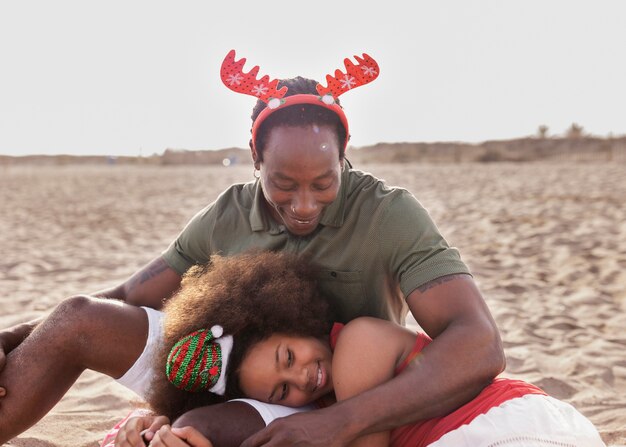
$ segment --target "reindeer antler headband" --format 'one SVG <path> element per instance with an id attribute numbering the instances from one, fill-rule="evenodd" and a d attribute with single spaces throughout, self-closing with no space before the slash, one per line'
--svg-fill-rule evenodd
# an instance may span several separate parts
<path id="1" fill-rule="evenodd" d="M 339 96 L 347 91 L 366 84 L 376 79 L 379 73 L 379 67 L 375 60 L 366 54 L 362 57 L 354 56 L 359 64 L 355 65 L 348 59 L 343 60 L 347 72 L 337 69 L 334 76 L 326 75 L 327 87 L 317 84 L 316 88 L 319 95 L 307 94 L 298 94 L 286 97 L 287 87 L 277 88 L 279 80 L 271 80 L 267 74 L 257 81 L 256 77 L 259 71 L 259 66 L 253 67 L 248 73 L 244 73 L 243 69 L 246 59 L 235 60 L 235 50 L 231 50 L 224 59 L 221 68 L 221 77 L 224 84 L 230 89 L 236 92 L 253 96 L 266 103 L 267 107 L 263 109 L 254 122 L 252 129 L 252 137 L 253 145 L 256 141 L 256 134 L 263 121 L 276 110 L 299 104 L 310 104 L 320 106 L 330 110 L 337 114 L 346 131 L 346 138 L 345 145 L 347 146 L 349 135 L 348 121 L 341 107 L 336 101 Z"/>

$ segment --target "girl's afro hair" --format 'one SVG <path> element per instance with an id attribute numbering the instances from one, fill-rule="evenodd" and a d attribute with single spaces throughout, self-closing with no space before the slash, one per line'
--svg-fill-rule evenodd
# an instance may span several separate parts
<path id="1" fill-rule="evenodd" d="M 327 338 L 333 321 L 329 303 L 319 292 L 316 283 L 316 269 L 303 259 L 288 253 L 255 251 L 227 257 L 213 256 L 208 264 L 191 268 L 183 277 L 180 289 L 164 306 L 164 343 L 155 359 L 154 368 L 156 372 L 148 398 L 149 404 L 157 414 L 164 414 L 172 420 L 189 410 L 242 396 L 238 383 L 237 370 L 248 349 L 258 342 L 276 333 L 304 337 Z M 234 339 L 234 346 L 228 363 L 226 396 L 221 396 L 208 392 L 187 392 L 178 389 L 168 381 L 165 372 L 166 359 L 174 344 L 181 338 L 197 329 L 210 328 L 217 324 L 223 326 L 225 335 L 230 334 Z"/>

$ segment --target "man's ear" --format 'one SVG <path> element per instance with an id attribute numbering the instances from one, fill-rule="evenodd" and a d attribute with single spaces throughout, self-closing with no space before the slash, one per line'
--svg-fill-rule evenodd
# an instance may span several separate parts
<path id="1" fill-rule="evenodd" d="M 255 169 L 258 170 L 260 169 L 260 162 L 258 159 L 258 155 L 254 147 L 252 139 L 249 140 L 249 145 Z"/>

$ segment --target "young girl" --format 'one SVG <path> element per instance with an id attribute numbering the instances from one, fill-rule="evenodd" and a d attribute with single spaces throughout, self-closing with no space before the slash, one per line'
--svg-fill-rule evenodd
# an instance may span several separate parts
<path id="1" fill-rule="evenodd" d="M 229 258 L 214 258 L 211 267 L 196 267 L 184 278 L 181 290 L 165 307 L 165 344 L 154 368 L 162 372 L 155 377 L 150 400 L 155 411 L 172 419 L 193 407 L 234 398 L 245 397 L 290 407 L 300 407 L 310 404 L 321 407 L 348 399 L 386 382 L 412 368 L 423 368 L 422 357 L 430 355 L 431 338 L 424 334 L 416 334 L 394 323 L 369 317 L 358 318 L 345 325 L 335 324 L 331 327 L 332 309 L 318 293 L 312 267 L 302 260 L 283 253 L 252 253 Z M 358 439 L 354 444 L 360 446 L 604 446 L 594 426 L 570 405 L 547 396 L 541 389 L 522 381 L 500 378 L 486 385 L 483 391 L 471 401 L 448 415 L 428 420 L 414 421 L 391 431 L 369 434 Z M 211 442 L 189 427 L 184 432 L 164 426 L 156 435 L 151 445 L 206 447 Z M 431 371 L 444 376 L 447 371 Z M 347 418 L 346 423 L 359 424 Z"/>

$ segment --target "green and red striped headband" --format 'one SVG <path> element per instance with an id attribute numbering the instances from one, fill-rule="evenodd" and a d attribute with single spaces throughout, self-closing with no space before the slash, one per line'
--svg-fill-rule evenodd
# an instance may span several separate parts
<path id="1" fill-rule="evenodd" d="M 347 57 L 344 61 L 346 72 L 336 69 L 334 76 L 326 75 L 327 87 L 317 84 L 316 88 L 319 95 L 309 94 L 298 94 L 285 97 L 288 87 L 277 88 L 279 80 L 275 79 L 271 80 L 267 74 L 257 81 L 256 77 L 259 71 L 259 66 L 255 66 L 247 74 L 243 70 L 246 59 L 235 60 L 235 50 L 231 50 L 224 59 L 221 68 L 221 79 L 228 88 L 236 92 L 253 96 L 267 104 L 255 120 L 252 127 L 252 141 L 255 145 L 257 131 L 266 118 L 277 110 L 290 106 L 300 104 L 311 104 L 320 106 L 330 110 L 337 114 L 346 131 L 345 149 L 349 138 L 349 130 L 347 118 L 342 108 L 336 101 L 341 94 L 370 82 L 377 78 L 379 73 L 379 67 L 376 61 L 365 53 L 362 57 L 354 56 L 358 63 L 354 64 Z"/>
<path id="2" fill-rule="evenodd" d="M 209 329 L 202 329 L 191 333 L 180 339 L 173 347 L 168 356 L 166 366 L 166 374 L 170 382 L 179 389 L 192 392 L 209 391 L 223 396 L 226 388 L 226 373 L 228 360 L 233 344 L 233 337 L 229 335 L 223 336 L 223 327 L 216 325 Z"/>

